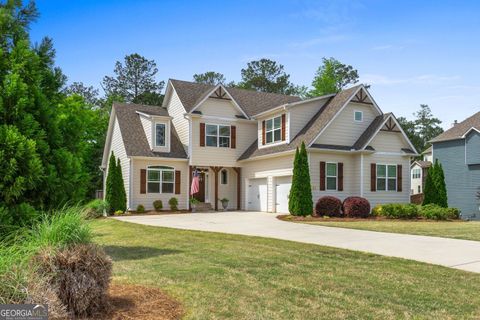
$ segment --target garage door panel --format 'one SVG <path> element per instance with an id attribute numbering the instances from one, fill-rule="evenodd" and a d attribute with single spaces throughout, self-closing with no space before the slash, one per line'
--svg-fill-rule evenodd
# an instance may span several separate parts
<path id="1" fill-rule="evenodd" d="M 248 197 L 247 202 L 248 200 L 247 206 L 248 210 L 257 211 L 267 211 L 267 179 L 263 178 L 261 179 L 250 179 L 248 186 Z"/>
<path id="2" fill-rule="evenodd" d="M 288 206 L 288 202 L 291 185 L 291 177 L 289 176 L 287 177 L 277 177 L 276 180 L 276 212 L 279 213 L 289 213 Z"/>

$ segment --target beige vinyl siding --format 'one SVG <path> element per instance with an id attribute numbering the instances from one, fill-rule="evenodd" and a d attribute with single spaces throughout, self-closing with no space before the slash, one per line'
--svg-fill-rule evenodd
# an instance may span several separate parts
<path id="1" fill-rule="evenodd" d="M 370 201 L 372 207 L 378 204 L 391 203 L 410 203 L 410 189 L 411 185 L 410 166 L 410 158 L 406 156 L 370 154 L 372 155 L 364 155 L 364 197 Z M 402 165 L 402 192 L 392 191 L 378 191 L 372 192 L 370 183 L 371 179 L 371 163 L 381 164 Z"/>
<path id="2" fill-rule="evenodd" d="M 309 158 L 310 174 L 312 189 L 313 201 L 316 202 L 320 197 L 328 195 L 337 197 L 343 200 L 347 197 L 352 196 L 360 196 L 360 182 L 359 184 L 360 176 L 360 156 L 358 155 L 334 153 L 327 153 L 309 152 Z M 343 191 L 334 191 L 330 190 L 320 191 L 320 161 L 339 163 L 343 163 Z M 337 181 L 337 188 L 338 186 L 338 179 Z"/>
<path id="3" fill-rule="evenodd" d="M 235 115 L 242 115 L 242 112 L 238 108 L 234 106 L 233 102 L 229 100 L 216 99 L 212 98 L 208 98 L 195 110 L 201 111 L 203 115 L 222 117 L 231 118 L 235 117 Z"/>
<path id="4" fill-rule="evenodd" d="M 153 201 L 158 200 L 162 200 L 164 209 L 168 209 L 169 207 L 168 202 L 170 198 L 175 197 L 178 199 L 178 209 L 187 209 L 188 202 L 189 178 L 188 180 L 189 172 L 187 161 L 173 161 L 165 159 L 156 159 L 154 158 L 147 160 L 132 158 L 132 193 L 131 210 L 136 210 L 137 206 L 140 204 L 144 205 L 147 210 L 153 210 Z M 163 193 L 152 193 L 140 194 L 140 169 L 147 169 L 147 166 L 168 166 L 181 171 L 181 194 L 169 193 L 161 194 Z"/>
<path id="5" fill-rule="evenodd" d="M 184 146 L 185 150 L 188 150 L 189 138 L 189 121 L 183 117 L 186 112 L 176 92 L 172 85 L 172 91 L 169 103 L 167 107 L 168 114 L 173 118 L 172 121 L 181 142 Z"/>
<path id="6" fill-rule="evenodd" d="M 108 158 L 109 160 L 112 150 L 116 158 L 120 159 L 125 190 L 127 195 L 127 208 L 130 208 L 130 199 L 128 199 L 130 182 L 129 180 L 130 174 L 130 159 L 127 157 L 122 137 L 118 121 L 116 117 L 115 117 L 110 150 L 108 154 Z M 109 161 L 107 161 L 107 166 L 106 171 L 108 174 Z"/>
<path id="7" fill-rule="evenodd" d="M 141 122 L 143 128 L 150 148 L 152 148 L 153 144 L 152 137 L 152 123 L 151 119 L 146 117 L 142 115 L 139 115 Z"/>
<path id="8" fill-rule="evenodd" d="M 296 136 L 323 106 L 328 99 L 329 98 L 319 100 L 305 103 L 293 107 L 289 109 L 289 113 L 290 113 L 289 117 L 290 121 L 289 128 L 290 126 L 290 135 L 292 140 Z"/>
<path id="9" fill-rule="evenodd" d="M 403 136 L 402 133 L 398 132 L 379 131 L 370 144 L 376 151 L 383 152 L 391 152 L 400 153 L 402 148 L 410 148 L 408 143 Z"/>
<path id="10" fill-rule="evenodd" d="M 319 144 L 328 144 L 337 145 L 352 146 L 375 118 L 379 114 L 373 106 L 354 103 L 349 103 L 336 117 L 314 143 Z M 354 122 L 354 111 L 363 111 L 363 122 Z"/>
<path id="11" fill-rule="evenodd" d="M 206 166 L 213 166 L 234 167 L 238 166 L 237 160 L 244 151 L 252 144 L 255 139 L 256 132 L 255 131 L 256 124 L 254 122 L 240 121 L 212 120 L 195 117 L 192 120 L 192 139 L 191 150 L 192 154 L 190 155 L 191 161 L 191 165 Z M 200 123 L 202 122 L 207 124 L 236 125 L 236 149 L 229 148 L 209 147 L 210 146 L 200 147 Z"/>
<path id="12" fill-rule="evenodd" d="M 257 127 L 257 131 L 258 147 L 261 148 L 266 148 L 277 145 L 287 143 L 290 139 L 290 134 L 289 117 L 286 111 L 282 109 L 281 111 L 265 116 L 258 118 Z M 285 141 L 281 141 L 264 145 L 262 145 L 262 141 L 263 127 L 263 121 L 266 120 L 282 116 L 284 113 L 285 115 L 285 122 L 286 120 L 285 127 Z"/>
<path id="13" fill-rule="evenodd" d="M 287 155 L 264 159 L 255 160 L 241 163 L 243 164 L 242 171 L 242 176 L 243 180 L 242 182 L 241 199 L 242 197 L 241 205 L 242 209 L 246 209 L 246 199 L 248 183 L 248 179 L 263 178 L 267 178 L 267 212 L 275 212 L 276 208 L 275 203 L 275 177 L 284 176 L 291 176 L 293 173 L 293 163 L 294 153 Z"/>

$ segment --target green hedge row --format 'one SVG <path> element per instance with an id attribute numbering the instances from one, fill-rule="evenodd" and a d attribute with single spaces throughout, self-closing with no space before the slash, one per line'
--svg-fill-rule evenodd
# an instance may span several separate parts
<path id="1" fill-rule="evenodd" d="M 439 206 L 435 204 L 430 204 L 423 206 L 412 204 L 403 204 L 393 203 L 391 204 L 378 205 L 372 209 L 373 215 L 378 216 L 383 216 L 388 218 L 399 219 L 413 219 L 422 218 L 434 220 L 449 220 L 458 219 L 460 216 L 460 210 L 456 208 L 446 208 Z"/>

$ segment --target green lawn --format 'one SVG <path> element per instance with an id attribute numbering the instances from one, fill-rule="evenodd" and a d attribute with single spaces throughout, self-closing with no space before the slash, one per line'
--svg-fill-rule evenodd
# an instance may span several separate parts
<path id="1" fill-rule="evenodd" d="M 480 222 L 466 221 L 416 221 L 394 220 L 366 220 L 364 221 L 294 221 L 298 222 L 326 226 L 376 231 L 397 233 L 421 235 L 442 237 L 480 241 Z"/>
<path id="2" fill-rule="evenodd" d="M 480 275 L 411 261 L 345 250 L 271 239 L 143 226 L 108 219 L 93 221 L 97 242 L 103 245 L 114 260 L 114 281 L 147 285 L 160 287 L 183 303 L 189 319 L 480 319 Z"/>

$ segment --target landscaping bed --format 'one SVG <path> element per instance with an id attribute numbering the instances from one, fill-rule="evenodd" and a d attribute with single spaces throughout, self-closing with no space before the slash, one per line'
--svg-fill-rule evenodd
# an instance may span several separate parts
<path id="1" fill-rule="evenodd" d="M 157 288 L 148 287 L 137 285 L 115 283 L 110 286 L 108 293 L 108 305 L 107 309 L 104 313 L 96 315 L 90 319 L 108 320 L 109 319 L 119 319 L 172 320 L 181 319 L 184 312 L 181 304 Z"/>

